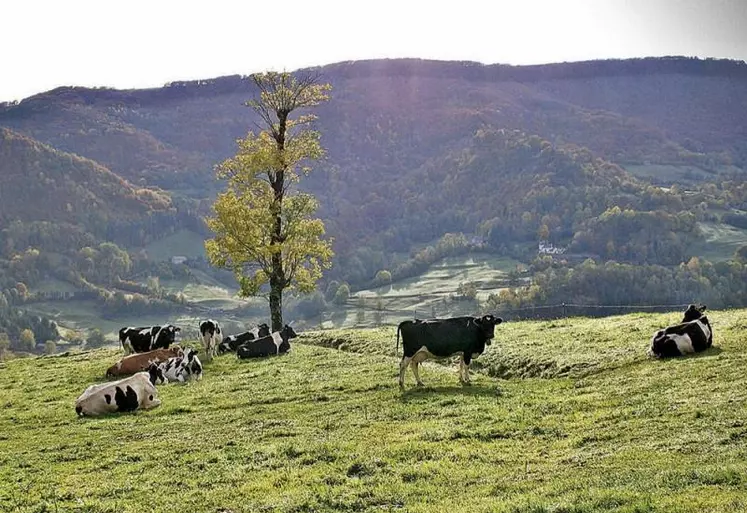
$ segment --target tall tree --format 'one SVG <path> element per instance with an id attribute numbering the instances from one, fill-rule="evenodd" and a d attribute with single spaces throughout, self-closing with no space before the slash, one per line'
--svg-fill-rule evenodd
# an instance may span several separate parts
<path id="1" fill-rule="evenodd" d="M 215 216 L 207 219 L 207 225 L 217 236 L 206 241 L 206 251 L 211 264 L 232 270 L 239 281 L 241 296 L 267 295 L 269 302 L 273 332 L 283 328 L 282 305 L 283 292 L 287 287 L 305 293 L 311 292 L 324 269 L 329 267 L 332 255 L 331 242 L 323 238 L 325 231 L 322 221 L 312 217 L 319 205 L 312 195 L 291 190 L 310 170 L 310 162 L 324 156 L 319 133 L 309 126 L 317 118 L 306 110 L 328 100 L 329 85 L 320 83 L 318 75 L 295 76 L 289 73 L 268 72 L 251 76 L 259 91 L 259 97 L 245 103 L 259 115 L 258 133 L 250 132 L 240 141 L 237 154 L 217 166 L 217 178 L 228 180 L 226 190 L 218 196 L 213 206 Z M 294 118 L 290 115 L 299 111 L 307 111 Z"/>

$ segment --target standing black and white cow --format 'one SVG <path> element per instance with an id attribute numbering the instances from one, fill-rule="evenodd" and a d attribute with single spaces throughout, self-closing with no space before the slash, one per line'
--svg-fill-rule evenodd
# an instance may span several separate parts
<path id="1" fill-rule="evenodd" d="M 237 354 L 239 358 L 246 358 L 261 357 L 286 353 L 290 350 L 290 345 L 289 340 L 298 336 L 291 326 L 286 324 L 281 331 L 274 332 L 270 335 L 246 342 L 237 348 Z"/>
<path id="2" fill-rule="evenodd" d="M 672 357 L 687 354 L 701 352 L 712 346 L 713 334 L 711 326 L 705 314 L 706 306 L 697 307 L 691 303 L 684 313 L 683 319 L 681 323 L 658 331 L 653 335 L 648 353 L 650 356 L 663 357 Z"/>
<path id="3" fill-rule="evenodd" d="M 494 327 L 504 321 L 500 318 L 489 315 L 480 317 L 469 316 L 441 319 L 404 321 L 399 324 L 397 332 L 397 350 L 401 332 L 403 345 L 403 357 L 400 363 L 399 382 L 400 387 L 404 388 L 405 373 L 408 365 L 412 368 L 418 386 L 424 386 L 420 379 L 418 365 L 429 357 L 446 357 L 457 354 L 461 354 L 459 374 L 460 381 L 465 384 L 470 384 L 469 368 L 473 355 L 481 355 L 494 337 Z"/>
<path id="4" fill-rule="evenodd" d="M 205 359 L 207 362 L 211 361 L 214 356 L 217 356 L 219 342 L 222 340 L 222 333 L 219 325 L 217 321 L 210 319 L 200 322 L 199 328 L 203 343 L 203 346 L 205 350 Z"/>
<path id="5" fill-rule="evenodd" d="M 139 353 L 146 352 L 161 348 L 167 349 L 175 341 L 176 333 L 180 331 L 180 328 L 170 324 L 163 326 L 141 327 L 128 327 L 122 328 L 119 332 L 119 339 L 126 355 L 134 353 Z"/>
<path id="6" fill-rule="evenodd" d="M 238 347 L 247 342 L 271 335 L 269 327 L 266 323 L 262 323 L 250 330 L 239 334 L 225 337 L 218 348 L 218 352 L 221 353 L 233 352 L 237 351 Z"/>

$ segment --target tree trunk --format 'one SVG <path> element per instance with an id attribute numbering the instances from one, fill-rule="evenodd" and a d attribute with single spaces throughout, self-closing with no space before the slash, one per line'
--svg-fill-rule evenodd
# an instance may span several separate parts
<path id="1" fill-rule="evenodd" d="M 283 328 L 282 305 L 282 296 L 283 292 L 282 281 L 278 279 L 276 274 L 274 271 L 270 281 L 270 289 L 269 302 L 271 318 L 271 332 L 279 331 Z M 275 267 L 275 259 L 273 256 L 273 267 Z"/>
<path id="2" fill-rule="evenodd" d="M 286 284 L 285 276 L 282 264 L 282 251 L 272 255 L 272 272 L 270 278 L 270 295 L 269 299 L 271 316 L 272 332 L 279 331 L 283 329 L 282 306 L 282 294 Z M 284 177 L 285 165 L 283 161 L 271 184 L 275 194 L 274 215 L 274 225 L 271 237 L 273 245 L 282 243 L 282 207 L 284 188 Z M 287 113 L 278 113 L 279 123 L 279 128 L 276 140 L 277 146 L 282 158 L 284 149 L 285 137 L 287 126 Z"/>

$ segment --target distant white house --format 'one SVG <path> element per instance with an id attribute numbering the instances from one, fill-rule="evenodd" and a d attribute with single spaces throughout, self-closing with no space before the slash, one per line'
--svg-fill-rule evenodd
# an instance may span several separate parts
<path id="1" fill-rule="evenodd" d="M 538 254 L 564 254 L 567 250 L 567 248 L 559 247 L 554 246 L 553 244 L 547 241 L 541 240 L 538 246 Z"/>
<path id="2" fill-rule="evenodd" d="M 172 256 L 171 261 L 172 264 L 183 264 L 187 261 L 187 257 L 185 256 Z"/>
<path id="3" fill-rule="evenodd" d="M 475 248 L 481 249 L 487 246 L 487 240 L 484 236 L 473 235 L 469 241 L 469 245 Z"/>

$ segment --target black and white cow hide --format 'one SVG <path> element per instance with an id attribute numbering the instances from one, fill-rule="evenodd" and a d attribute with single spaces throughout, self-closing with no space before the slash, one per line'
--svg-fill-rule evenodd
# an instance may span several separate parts
<path id="1" fill-rule="evenodd" d="M 75 403 L 75 411 L 80 416 L 93 416 L 117 412 L 128 412 L 143 409 L 155 408 L 161 404 L 155 385 L 159 383 L 164 383 L 168 381 L 156 364 L 152 364 L 147 371 L 139 372 L 126 378 L 112 382 L 89 386 L 77 399 Z"/>
<path id="2" fill-rule="evenodd" d="M 220 353 L 234 352 L 237 351 L 238 347 L 247 342 L 271 335 L 269 327 L 266 323 L 262 323 L 248 331 L 235 335 L 225 337 L 219 346 L 218 351 Z"/>
<path id="3" fill-rule="evenodd" d="M 134 353 L 139 353 L 146 352 L 161 348 L 165 349 L 175 342 L 176 334 L 182 329 L 170 324 L 163 326 L 141 327 L 126 327 L 119 330 L 119 339 L 126 355 Z"/>
<path id="4" fill-rule="evenodd" d="M 400 322 L 397 332 L 397 348 L 401 333 L 403 346 L 403 357 L 400 363 L 399 386 L 403 389 L 406 369 L 410 364 L 418 386 L 424 386 L 420 379 L 418 365 L 429 357 L 446 357 L 457 354 L 461 354 L 459 373 L 460 382 L 470 384 L 469 368 L 473 355 L 481 355 L 494 337 L 494 327 L 504 321 L 500 318 L 489 315 L 480 317 L 465 316 L 444 319 L 412 320 Z"/>
<path id="5" fill-rule="evenodd" d="M 692 304 L 686 309 L 681 323 L 657 331 L 652 338 L 648 354 L 659 358 L 672 357 L 704 351 L 712 346 L 713 332 L 708 319 L 704 313 L 706 309 L 705 304 L 698 307 Z"/>
<path id="6" fill-rule="evenodd" d="M 222 334 L 221 329 L 217 321 L 210 319 L 200 322 L 199 327 L 200 333 L 202 338 L 203 346 L 205 350 L 205 361 L 210 362 L 218 353 L 218 346 L 222 338 Z"/>
<path id="7" fill-rule="evenodd" d="M 194 349 L 186 349 L 184 355 L 170 358 L 166 361 L 158 364 L 159 368 L 163 373 L 164 377 L 170 381 L 183 383 L 193 379 L 197 380 L 201 379 L 203 371 L 202 365 L 197 355 L 198 351 Z"/>
<path id="8" fill-rule="evenodd" d="M 275 332 L 270 335 L 246 342 L 237 348 L 237 356 L 242 359 L 247 358 L 261 357 L 286 353 L 290 350 L 290 345 L 289 340 L 298 336 L 291 326 L 286 324 L 282 330 Z"/>

